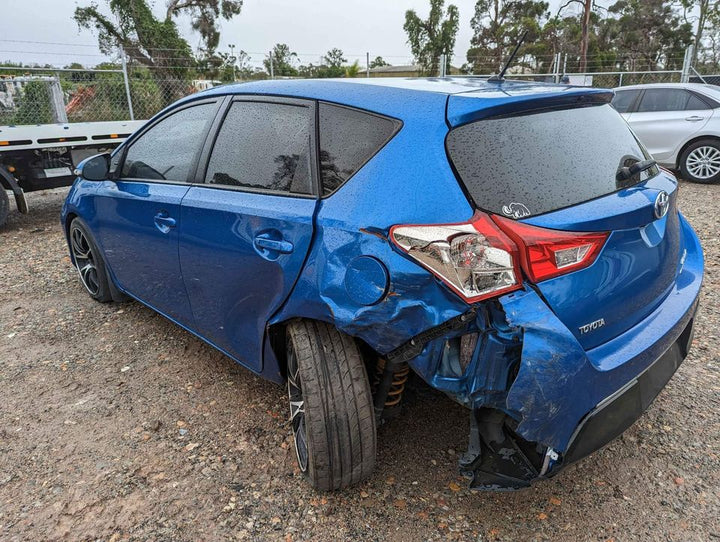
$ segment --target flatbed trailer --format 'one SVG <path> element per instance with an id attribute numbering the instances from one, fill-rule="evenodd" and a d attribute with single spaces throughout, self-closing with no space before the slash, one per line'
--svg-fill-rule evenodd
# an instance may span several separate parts
<path id="1" fill-rule="evenodd" d="M 72 185 L 75 178 L 74 169 L 81 161 L 89 156 L 114 149 L 142 125 L 146 121 L 107 121 L 78 123 L 11 126 L 0 126 L 0 228 L 6 221 L 9 210 L 8 190 L 13 193 L 19 213 L 27 213 L 29 209 L 25 193 Z"/>

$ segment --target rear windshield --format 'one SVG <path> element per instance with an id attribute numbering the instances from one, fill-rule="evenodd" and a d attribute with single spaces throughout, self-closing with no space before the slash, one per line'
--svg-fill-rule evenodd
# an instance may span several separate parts
<path id="1" fill-rule="evenodd" d="M 623 118 L 608 104 L 599 106 L 549 111 L 524 115 L 491 118 L 464 125 L 452 130 L 447 139 L 448 154 L 462 182 L 477 206 L 488 211 L 515 218 L 537 215 L 590 200 L 638 183 L 658 173 L 657 166 L 623 181 L 615 180 L 619 169 L 651 157 L 633 135 Z"/>

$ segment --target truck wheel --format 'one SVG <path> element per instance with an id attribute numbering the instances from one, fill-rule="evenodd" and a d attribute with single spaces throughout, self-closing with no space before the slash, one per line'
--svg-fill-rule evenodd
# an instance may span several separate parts
<path id="1" fill-rule="evenodd" d="M 5 224 L 9 213 L 9 199 L 6 190 L 0 184 L 0 227 Z"/>
<path id="2" fill-rule="evenodd" d="M 683 178 L 689 181 L 706 184 L 716 183 L 720 181 L 720 141 L 715 139 L 702 139 L 690 145 L 683 153 L 680 159 L 680 169 Z"/>
<path id="3" fill-rule="evenodd" d="M 287 328 L 287 365 L 290 412 L 298 466 L 316 489 L 327 491 L 345 488 L 369 477 L 374 468 L 376 451 L 376 431 L 371 391 L 362 357 L 354 340 L 326 323 L 306 320 L 291 323 Z"/>
<path id="4" fill-rule="evenodd" d="M 80 218 L 75 218 L 71 223 L 69 233 L 71 251 L 75 265 L 79 273 L 82 284 L 92 298 L 100 302 L 108 302 L 112 300 L 111 291 L 107 276 L 104 260 L 87 227 Z"/>

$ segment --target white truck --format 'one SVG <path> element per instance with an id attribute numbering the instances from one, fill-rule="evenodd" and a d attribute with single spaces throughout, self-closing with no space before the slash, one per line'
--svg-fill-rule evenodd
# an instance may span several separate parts
<path id="1" fill-rule="evenodd" d="M 9 210 L 8 191 L 12 192 L 18 209 L 22 213 L 28 213 L 28 206 L 25 194 L 29 192 L 72 185 L 75 178 L 74 169 L 80 161 L 91 155 L 111 150 L 117 146 L 146 121 L 107 121 L 32 125 L 0 126 L 0 228 L 6 221 Z"/>

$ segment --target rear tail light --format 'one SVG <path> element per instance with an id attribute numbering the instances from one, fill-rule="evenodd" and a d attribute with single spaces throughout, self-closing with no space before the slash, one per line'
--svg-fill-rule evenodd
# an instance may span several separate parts
<path id="1" fill-rule="evenodd" d="M 591 266 L 607 240 L 609 232 L 594 232 L 586 233 L 552 230 L 529 225 L 499 216 L 494 216 L 493 219 L 498 225 L 519 247 L 522 266 L 529 279 L 534 283 Z"/>
<path id="2" fill-rule="evenodd" d="M 441 225 L 400 225 L 392 227 L 390 231 L 390 238 L 397 246 L 442 280 L 464 299 L 469 302 L 479 301 L 518 289 L 521 284 L 519 269 L 519 254 L 516 246 L 485 213 L 477 212 L 468 223 Z"/>
<path id="3" fill-rule="evenodd" d="M 510 219 L 477 211 L 469 222 L 454 224 L 426 225 L 395 225 L 390 230 L 390 238 L 394 244 L 435 275 L 468 302 L 476 302 L 520 289 L 522 282 L 521 267 L 529 280 L 535 283 L 588 267 L 593 263 L 607 240 L 609 232 L 593 232 L 587 233 L 552 230 L 529 225 Z"/>

